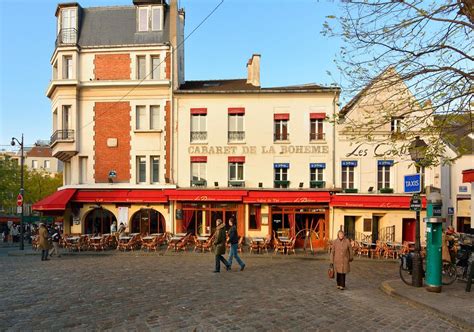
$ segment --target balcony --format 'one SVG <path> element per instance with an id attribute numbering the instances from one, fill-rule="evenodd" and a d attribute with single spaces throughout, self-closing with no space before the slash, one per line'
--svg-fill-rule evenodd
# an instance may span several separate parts
<path id="1" fill-rule="evenodd" d="M 310 181 L 310 188 L 325 188 L 325 181 Z"/>
<path id="2" fill-rule="evenodd" d="M 310 135 L 310 141 L 318 141 L 327 139 L 325 137 L 325 133 L 311 132 Z"/>
<path id="3" fill-rule="evenodd" d="M 192 131 L 191 134 L 191 142 L 203 142 L 207 140 L 207 131 Z"/>
<path id="4" fill-rule="evenodd" d="M 73 45 L 77 44 L 77 30 L 74 28 L 63 28 L 65 29 L 61 29 L 57 36 L 55 44 L 57 48 L 59 46 L 69 45 Z"/>
<path id="5" fill-rule="evenodd" d="M 245 132 L 243 131 L 229 131 L 228 134 L 228 141 L 231 142 L 239 142 L 244 141 L 245 137 Z"/>
<path id="6" fill-rule="evenodd" d="M 69 160 L 72 157 L 78 153 L 77 144 L 76 146 L 74 130 L 56 130 L 53 134 L 50 139 L 50 146 L 52 150 L 52 155 L 60 160 L 64 162 Z"/>
<path id="7" fill-rule="evenodd" d="M 274 136 L 274 142 L 283 141 L 289 141 L 289 133 L 275 133 Z"/>
<path id="8" fill-rule="evenodd" d="M 192 180 L 191 183 L 191 187 L 206 187 L 207 185 L 207 181 L 205 180 Z"/>
<path id="9" fill-rule="evenodd" d="M 245 181 L 237 180 L 232 180 L 234 181 L 229 181 L 228 184 L 229 187 L 245 187 Z"/>
<path id="10" fill-rule="evenodd" d="M 290 183 L 290 181 L 286 180 L 275 180 L 274 183 L 274 188 L 288 188 Z"/>

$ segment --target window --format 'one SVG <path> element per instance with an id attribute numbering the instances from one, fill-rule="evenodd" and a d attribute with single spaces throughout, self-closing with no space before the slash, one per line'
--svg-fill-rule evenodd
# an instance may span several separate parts
<path id="1" fill-rule="evenodd" d="M 58 62 L 56 62 L 58 61 L 54 62 L 53 67 L 53 80 L 59 79 L 58 78 Z"/>
<path id="2" fill-rule="evenodd" d="M 288 127 L 288 120 L 275 120 L 274 123 L 274 141 L 284 141 L 289 140 Z"/>
<path id="3" fill-rule="evenodd" d="M 323 181 L 323 175 L 324 169 L 320 168 L 310 168 L 310 181 Z"/>
<path id="4" fill-rule="evenodd" d="M 159 129 L 159 125 L 160 107 L 158 106 L 150 106 L 150 129 L 153 130 L 157 130 Z"/>
<path id="5" fill-rule="evenodd" d="M 61 11 L 61 23 L 60 27 L 61 39 L 60 39 L 62 43 L 76 43 L 76 8 L 63 8 Z"/>
<path id="6" fill-rule="evenodd" d="M 229 165 L 229 181 L 243 181 L 244 179 L 244 163 L 242 162 L 230 162 Z"/>
<path id="7" fill-rule="evenodd" d="M 44 167 L 45 169 L 49 169 L 50 167 L 50 160 L 44 160 Z"/>
<path id="8" fill-rule="evenodd" d="M 228 119 L 228 140 L 232 142 L 233 141 L 242 141 L 245 139 L 244 124 L 244 114 L 229 114 Z"/>
<path id="9" fill-rule="evenodd" d="M 310 122 L 310 140 L 324 140 L 325 136 L 323 130 L 323 119 L 311 119 Z"/>
<path id="10" fill-rule="evenodd" d="M 207 114 L 192 114 L 191 117 L 191 142 L 199 141 L 203 141 L 207 140 L 206 122 Z"/>
<path id="11" fill-rule="evenodd" d="M 326 168 L 326 164 L 324 163 L 310 163 L 310 187 L 313 188 L 323 188 L 325 187 L 324 176 L 324 169 Z"/>
<path id="12" fill-rule="evenodd" d="M 389 160 L 380 160 L 378 161 L 377 182 L 377 189 L 379 190 L 387 188 L 391 188 L 390 181 L 391 166 L 393 165 L 393 161 Z"/>
<path id="13" fill-rule="evenodd" d="M 193 162 L 192 160 L 191 165 L 191 186 L 206 186 L 206 162 Z"/>
<path id="14" fill-rule="evenodd" d="M 138 32 L 157 31 L 162 30 L 162 6 L 142 6 L 138 8 Z"/>
<path id="15" fill-rule="evenodd" d="M 364 218 L 363 221 L 363 232 L 371 232 L 372 230 L 372 219 L 368 218 Z"/>
<path id="16" fill-rule="evenodd" d="M 152 156 L 151 159 L 151 182 L 154 183 L 158 183 L 159 181 L 159 157 L 157 156 Z"/>
<path id="17" fill-rule="evenodd" d="M 160 57 L 158 56 L 152 56 L 151 59 L 151 64 L 152 78 L 153 80 L 157 80 L 160 79 Z"/>
<path id="18" fill-rule="evenodd" d="M 137 56 L 137 79 L 141 80 L 146 78 L 146 57 L 144 56 Z"/>
<path id="19" fill-rule="evenodd" d="M 260 230 L 261 226 L 261 207 L 256 205 L 249 205 L 249 230 Z"/>
<path id="20" fill-rule="evenodd" d="M 32 167 L 33 169 L 37 169 L 38 167 L 38 161 L 36 160 L 32 160 Z"/>
<path id="21" fill-rule="evenodd" d="M 343 161 L 342 164 L 342 170 L 341 175 L 342 179 L 341 180 L 341 184 L 343 189 L 354 189 L 354 174 L 355 168 L 357 165 L 357 161 Z"/>
<path id="22" fill-rule="evenodd" d="M 86 183 L 87 183 L 87 171 L 88 157 L 79 157 L 79 183 L 83 184 Z"/>
<path id="23" fill-rule="evenodd" d="M 394 133 L 401 133 L 402 129 L 402 117 L 392 117 L 391 122 L 391 132 Z"/>
<path id="24" fill-rule="evenodd" d="M 68 130 L 69 128 L 70 109 L 72 107 L 69 105 L 63 105 L 62 110 L 62 130 Z M 63 137 L 67 137 L 67 134 L 66 136 Z"/>
<path id="25" fill-rule="evenodd" d="M 146 107 L 144 106 L 136 106 L 136 129 L 139 130 L 143 130 L 145 129 L 146 121 Z"/>
<path id="26" fill-rule="evenodd" d="M 63 79 L 71 79 L 73 78 L 72 71 L 72 64 L 73 64 L 72 60 L 72 56 L 64 56 L 63 59 Z"/>
<path id="27" fill-rule="evenodd" d="M 289 184 L 288 178 L 288 174 L 289 164 L 285 163 L 277 163 L 279 164 L 274 164 L 274 187 L 277 188 L 288 188 Z"/>
<path id="28" fill-rule="evenodd" d="M 137 159 L 137 182 L 140 183 L 145 183 L 146 181 L 146 158 L 143 156 L 138 156 Z"/>

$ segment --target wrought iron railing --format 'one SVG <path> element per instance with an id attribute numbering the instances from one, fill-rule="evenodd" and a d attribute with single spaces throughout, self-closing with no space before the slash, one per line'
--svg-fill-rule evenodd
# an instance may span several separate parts
<path id="1" fill-rule="evenodd" d="M 58 141 L 70 140 L 74 140 L 74 130 L 56 130 L 53 134 L 50 139 L 50 145 L 52 145 Z"/>
<path id="2" fill-rule="evenodd" d="M 61 45 L 65 45 L 76 44 L 77 42 L 77 30 L 74 28 L 64 28 L 59 31 L 59 32 L 56 39 L 56 47 Z"/>
<path id="3" fill-rule="evenodd" d="M 192 180 L 191 183 L 191 187 L 206 187 L 207 185 L 207 181 L 205 180 Z"/>
<path id="4" fill-rule="evenodd" d="M 243 141 L 245 138 L 245 132 L 243 131 L 229 131 L 228 134 L 228 140 L 231 141 Z"/>
<path id="5" fill-rule="evenodd" d="M 203 141 L 207 140 L 207 131 L 194 131 L 192 132 L 191 133 L 191 142 L 199 141 Z"/>
<path id="6" fill-rule="evenodd" d="M 289 139 L 289 133 L 275 133 L 274 136 L 274 141 L 288 141 Z"/>
<path id="7" fill-rule="evenodd" d="M 228 184 L 229 187 L 245 187 L 245 181 L 231 180 L 233 181 L 229 181 Z"/>
<path id="8" fill-rule="evenodd" d="M 311 132 L 310 135 L 310 139 L 311 141 L 318 140 L 325 140 L 325 133 Z"/>

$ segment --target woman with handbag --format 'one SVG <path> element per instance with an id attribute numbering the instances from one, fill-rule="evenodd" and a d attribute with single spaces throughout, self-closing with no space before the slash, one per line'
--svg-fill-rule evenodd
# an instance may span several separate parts
<path id="1" fill-rule="evenodd" d="M 345 238 L 344 233 L 341 229 L 337 234 L 337 239 L 333 241 L 332 248 L 330 256 L 332 266 L 336 274 L 337 288 L 341 290 L 345 289 L 345 280 L 346 274 L 350 272 L 350 263 L 353 259 L 353 252 L 351 244 L 349 240 Z"/>

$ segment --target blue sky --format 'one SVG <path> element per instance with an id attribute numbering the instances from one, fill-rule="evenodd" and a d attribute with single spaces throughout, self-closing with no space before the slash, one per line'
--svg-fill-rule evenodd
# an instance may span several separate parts
<path id="1" fill-rule="evenodd" d="M 338 14 L 338 1 L 314 0 L 226 0 L 211 18 L 188 39 L 185 45 L 186 80 L 230 78 L 241 78 L 246 76 L 246 62 L 253 53 L 261 53 L 261 86 L 276 86 L 315 82 L 328 85 L 335 82 L 326 74 L 329 69 L 338 80 L 333 60 L 340 46 L 338 40 L 323 37 L 320 33 L 326 16 Z M 50 58 L 54 50 L 56 18 L 54 14 L 58 1 L 46 0 L 0 0 L 0 149 L 8 148 L 12 135 L 20 138 L 22 131 L 25 135 L 25 145 L 31 145 L 38 139 L 49 139 L 52 130 L 50 102 L 45 93 L 51 74 Z M 189 34 L 221 0 L 179 0 L 186 13 L 185 35 Z M 131 5 L 133 0 L 77 0 L 84 7 L 119 5 Z"/>

